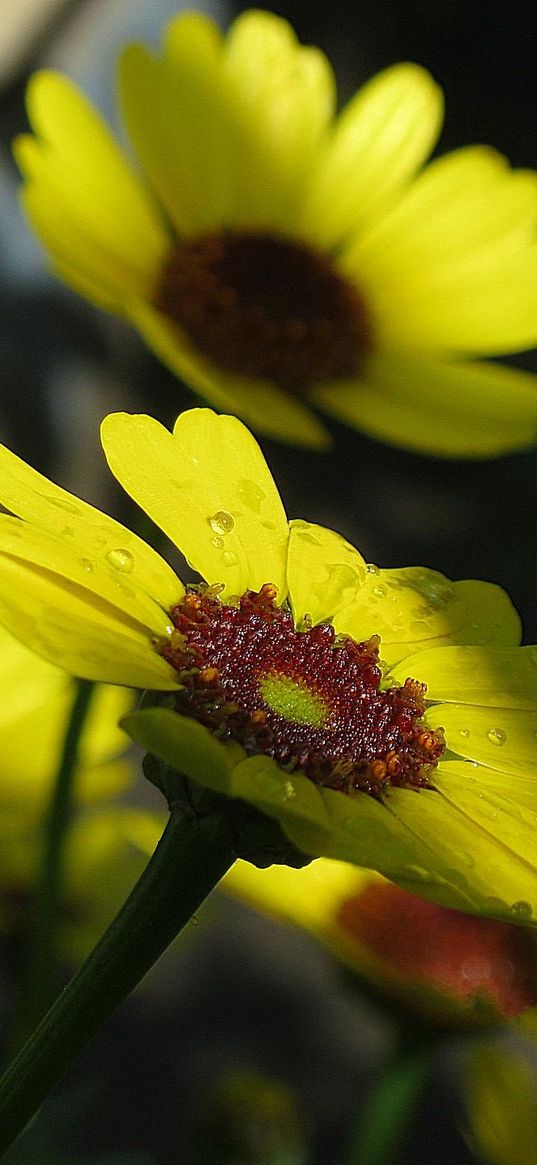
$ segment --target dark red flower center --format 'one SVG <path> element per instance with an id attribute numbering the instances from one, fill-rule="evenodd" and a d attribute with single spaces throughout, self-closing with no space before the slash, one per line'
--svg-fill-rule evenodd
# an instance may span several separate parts
<path id="1" fill-rule="evenodd" d="M 349 793 L 360 790 L 378 796 L 388 785 L 420 787 L 429 785 L 431 773 L 445 747 L 442 730 L 430 731 L 421 719 L 425 710 L 425 686 L 410 678 L 400 687 L 382 688 L 376 635 L 362 644 L 336 634 L 332 626 L 326 622 L 297 632 L 290 612 L 276 604 L 276 589 L 267 583 L 259 592 L 248 591 L 234 604 L 222 604 L 212 588 L 191 588 L 171 612 L 175 630 L 160 651 L 177 671 L 184 686 L 177 696 L 177 710 L 198 720 L 223 739 L 237 739 L 249 754 L 267 754 L 289 771 L 300 767 L 315 783 Z"/>
<path id="2" fill-rule="evenodd" d="M 223 371 L 274 382 L 296 393 L 314 384 L 356 375 L 369 347 L 368 315 L 356 289 L 338 273 L 329 258 L 302 243 L 268 234 L 224 231 L 174 245 L 168 255 L 153 299 L 159 310 L 180 326 L 197 349 Z"/>

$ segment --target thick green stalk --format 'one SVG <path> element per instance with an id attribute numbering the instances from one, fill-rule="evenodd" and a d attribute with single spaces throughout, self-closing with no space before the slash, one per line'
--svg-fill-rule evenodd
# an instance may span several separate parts
<path id="1" fill-rule="evenodd" d="M 58 952 L 58 936 L 63 894 L 63 869 L 65 845 L 72 816 L 74 782 L 78 760 L 80 736 L 86 719 L 95 685 L 91 681 L 79 680 L 76 684 L 76 690 L 64 740 L 63 748 L 43 826 L 43 855 L 35 889 L 34 902 L 27 934 L 27 950 L 18 1010 L 14 1025 L 14 1046 L 18 1046 L 33 1029 L 54 998 L 54 983 Z"/>
<path id="2" fill-rule="evenodd" d="M 410 1032 L 407 1040 L 399 1045 L 393 1058 L 384 1070 L 375 1085 L 353 1134 L 343 1165 L 393 1165 L 397 1158 L 398 1151 L 414 1115 L 416 1105 L 421 1096 L 430 1072 L 436 1040 L 420 1040 L 419 1033 L 413 1043 Z"/>
<path id="3" fill-rule="evenodd" d="M 48 1095 L 114 1010 L 133 990 L 189 919 L 234 861 L 231 830 L 223 814 L 215 812 L 200 817 L 186 807 L 173 811 L 156 851 L 125 904 L 92 953 L 49 1011 L 0 1081 L 0 1155 L 9 1148 Z"/>

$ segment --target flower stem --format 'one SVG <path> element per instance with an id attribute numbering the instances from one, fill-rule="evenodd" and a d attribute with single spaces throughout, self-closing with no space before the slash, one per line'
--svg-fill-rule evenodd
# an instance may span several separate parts
<path id="1" fill-rule="evenodd" d="M 63 748 L 43 826 L 44 839 L 43 854 L 35 888 L 33 908 L 31 912 L 24 972 L 17 1017 L 14 1026 L 13 1044 L 18 1047 L 43 1015 L 53 998 L 63 886 L 63 868 L 65 844 L 72 816 L 74 783 L 78 760 L 80 736 L 85 723 L 95 686 L 91 681 L 79 680 L 76 684 L 75 694 L 63 744 Z"/>
<path id="2" fill-rule="evenodd" d="M 420 1040 L 419 1034 L 413 1041 L 409 1032 L 408 1037 L 400 1043 L 393 1058 L 381 1075 L 376 1084 L 354 1131 L 344 1165 L 391 1165 L 409 1125 L 431 1068 L 436 1040 Z"/>
<path id="3" fill-rule="evenodd" d="M 103 1022 L 137 985 L 232 864 L 235 858 L 231 830 L 224 814 L 212 812 L 200 817 L 187 807 L 174 808 L 163 835 L 149 863 L 123 907 L 88 958 L 49 1011 L 0 1081 L 0 1155 L 8 1149 L 51 1091 L 98 1031 Z"/>

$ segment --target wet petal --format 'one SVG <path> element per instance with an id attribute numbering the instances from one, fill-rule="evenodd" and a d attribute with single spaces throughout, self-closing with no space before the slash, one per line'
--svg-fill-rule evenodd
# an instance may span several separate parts
<path id="1" fill-rule="evenodd" d="M 139 588 L 163 607 L 171 607 L 177 600 L 178 589 L 182 593 L 181 585 L 174 572 L 154 550 L 120 523 L 56 485 L 33 469 L 6 448 L 0 445 L 0 503 L 30 525 L 56 536 L 66 546 L 66 555 L 75 554 L 118 572 L 128 584 Z M 61 553 L 59 549 L 57 569 L 61 571 Z"/>
<path id="2" fill-rule="evenodd" d="M 177 688 L 176 674 L 157 653 L 151 632 L 123 616 L 118 607 L 113 607 L 88 590 L 66 580 L 62 576 L 0 552 L 0 620 L 9 631 L 39 655 L 80 677 L 133 687 L 165 690 Z"/>
<path id="3" fill-rule="evenodd" d="M 468 580 L 454 583 L 438 572 L 417 566 L 398 570 L 370 570 L 355 602 L 335 615 L 334 626 L 338 632 L 351 635 L 356 641 L 363 641 L 373 634 L 381 634 L 380 654 L 385 662 L 394 665 L 414 652 L 451 644 L 492 644 L 500 646 L 517 645 L 520 640 L 520 620 L 507 595 L 500 587 L 476 580 Z"/>
<path id="4" fill-rule="evenodd" d="M 442 94 L 428 73 L 417 65 L 399 64 L 383 71 L 365 85 L 341 113 L 327 147 L 323 150 L 306 201 L 302 225 L 304 230 L 322 246 L 336 246 L 375 216 L 395 192 L 405 186 L 433 148 L 441 125 L 443 110 Z"/>
<path id="5" fill-rule="evenodd" d="M 309 394 L 313 403 L 342 420 L 376 437 L 410 449 L 436 456 L 488 457 L 533 445 L 537 431 L 537 379 L 534 375 L 498 364 L 440 361 L 436 358 L 398 352 L 374 355 L 367 363 L 362 379 L 317 388 Z"/>
<path id="6" fill-rule="evenodd" d="M 81 596 L 87 590 L 89 602 L 101 599 L 114 613 L 114 617 L 125 624 L 140 625 L 149 634 L 166 636 L 169 626 L 169 618 L 160 605 L 132 580 L 132 555 L 124 549 L 105 559 L 94 559 L 79 555 L 69 542 L 38 528 L 33 527 L 17 518 L 0 515 L 0 549 L 2 554 L 21 561 L 27 566 L 32 566 L 59 576 L 67 587 L 72 583 Z M 178 599 L 185 593 L 179 581 L 175 592 Z"/>
<path id="7" fill-rule="evenodd" d="M 523 776 L 537 764 L 537 711 L 518 710 L 507 707 L 495 708 L 473 706 L 466 704 L 451 703 L 435 705 L 427 709 L 425 720 L 432 727 L 442 726 L 445 730 L 449 750 L 459 755 L 504 773 Z"/>
<path id="8" fill-rule="evenodd" d="M 452 646 L 425 650 L 400 662 L 390 673 L 390 680 L 402 685 L 408 676 L 419 675 L 419 679 L 427 685 L 427 697 L 434 701 L 451 702 L 489 707 L 537 710 L 537 649 L 533 647 L 499 648 Z"/>
<path id="9" fill-rule="evenodd" d="M 112 471 L 130 495 L 164 531 L 186 556 L 189 562 L 210 584 L 225 582 L 225 595 L 241 594 L 248 588 L 258 589 L 267 581 L 278 586 L 282 600 L 285 595 L 285 566 L 287 543 L 287 520 L 275 485 L 259 448 L 251 434 L 233 417 L 217 417 L 212 411 L 199 409 L 180 414 L 173 435 L 151 417 L 113 414 L 103 422 L 103 446 Z"/>
<path id="10" fill-rule="evenodd" d="M 332 618 L 341 608 L 356 600 L 367 573 L 365 561 L 357 550 L 336 533 L 326 528 L 300 520 L 293 520 L 290 524 L 287 569 L 287 579 L 295 622 L 300 627 L 305 615 L 309 616 L 313 623 Z"/>

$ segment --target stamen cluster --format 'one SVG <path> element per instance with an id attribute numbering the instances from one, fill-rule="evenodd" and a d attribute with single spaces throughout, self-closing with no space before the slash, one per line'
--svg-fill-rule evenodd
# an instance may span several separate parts
<path id="1" fill-rule="evenodd" d="M 421 787 L 429 785 L 431 771 L 445 747 L 442 730 L 430 731 L 421 721 L 425 708 L 425 686 L 409 677 L 402 686 L 382 689 L 377 635 L 362 643 L 337 635 L 331 625 L 323 622 L 303 631 L 296 631 L 290 611 L 276 604 L 276 589 L 267 583 L 259 592 L 247 591 L 236 603 L 222 604 L 214 589 L 190 589 L 171 612 L 175 629 L 161 653 L 179 673 L 183 687 L 177 697 L 177 710 L 196 719 L 223 739 L 237 739 L 248 754 L 266 753 L 289 771 L 300 767 L 313 782 L 348 793 L 362 791 L 378 796 L 388 785 Z M 281 713 L 281 704 L 266 694 L 281 689 L 305 694 L 305 707 L 314 709 L 310 723 Z"/>

